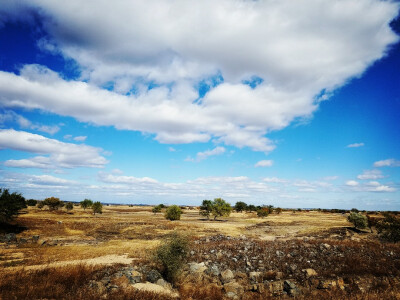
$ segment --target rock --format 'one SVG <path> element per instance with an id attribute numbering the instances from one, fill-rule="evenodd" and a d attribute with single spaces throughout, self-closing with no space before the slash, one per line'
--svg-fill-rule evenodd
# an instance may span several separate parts
<path id="1" fill-rule="evenodd" d="M 249 278 L 252 284 L 253 283 L 257 283 L 261 281 L 262 281 L 262 272 L 250 272 L 249 274 Z"/>
<path id="2" fill-rule="evenodd" d="M 196 253 L 193 251 L 194 250 L 190 251 L 190 255 L 192 256 Z"/>
<path id="3" fill-rule="evenodd" d="M 89 287 L 96 290 L 99 294 L 103 294 L 106 290 L 106 288 L 102 282 L 98 281 L 91 280 L 89 283 Z"/>
<path id="4" fill-rule="evenodd" d="M 157 280 L 156 284 L 161 286 L 165 288 L 169 288 L 170 286 L 170 284 L 166 281 L 164 279 L 161 279 Z"/>
<path id="5" fill-rule="evenodd" d="M 276 272 L 276 274 L 275 278 L 278 279 L 278 280 L 283 278 L 283 272 Z"/>
<path id="6" fill-rule="evenodd" d="M 106 286 L 110 284 L 111 280 L 112 279 L 108 276 L 104 277 L 99 281 L 105 286 Z"/>
<path id="7" fill-rule="evenodd" d="M 157 284 L 146 282 L 148 283 L 137 283 L 132 285 L 133 288 L 138 290 L 143 291 L 151 292 L 157 294 L 162 294 L 174 297 L 178 297 L 178 294 L 173 292 L 169 289 Z"/>
<path id="8" fill-rule="evenodd" d="M 234 275 L 232 271 L 229 269 L 226 270 L 221 273 L 221 279 L 222 283 L 226 283 L 230 282 L 234 279 Z"/>
<path id="9" fill-rule="evenodd" d="M 19 240 L 19 244 L 25 244 L 29 241 L 28 240 L 24 238 L 20 238 Z"/>
<path id="10" fill-rule="evenodd" d="M 37 243 L 39 241 L 40 237 L 39 235 L 33 235 L 32 237 L 32 241 L 33 243 Z"/>
<path id="11" fill-rule="evenodd" d="M 217 265 L 213 265 L 209 267 L 208 271 L 211 275 L 215 276 L 219 276 L 220 275 L 220 271 Z"/>
<path id="12" fill-rule="evenodd" d="M 277 296 L 282 295 L 283 291 L 283 282 L 281 281 L 275 281 L 277 282 L 272 282 L 269 287 L 272 294 L 272 295 Z"/>
<path id="13" fill-rule="evenodd" d="M 153 269 L 151 270 L 146 274 L 146 278 L 150 283 L 154 283 L 158 281 L 158 280 L 162 278 L 161 274 L 156 270 Z"/>
<path id="14" fill-rule="evenodd" d="M 119 286 L 117 285 L 109 285 L 107 288 L 108 291 L 114 291 L 119 289 Z"/>
<path id="15" fill-rule="evenodd" d="M 189 263 L 189 269 L 190 273 L 203 273 L 207 268 L 204 262 L 198 263 L 196 263 L 192 262 L 194 263 Z"/>
<path id="16" fill-rule="evenodd" d="M 224 284 L 223 288 L 226 293 L 226 296 L 231 299 L 240 299 L 240 298 L 244 292 L 243 286 L 236 282 L 230 282 L 225 284 Z"/>
<path id="17" fill-rule="evenodd" d="M 302 270 L 306 275 L 307 278 L 314 277 L 312 276 L 317 276 L 317 272 L 313 269 L 309 268 L 308 269 L 304 269 Z"/>
<path id="18" fill-rule="evenodd" d="M 136 271 L 131 271 L 130 274 L 129 279 L 131 283 L 138 283 L 142 282 L 142 274 L 140 272 Z"/>
<path id="19" fill-rule="evenodd" d="M 330 289 L 334 286 L 336 286 L 336 282 L 329 280 L 320 280 L 318 285 L 317 288 L 320 289 Z"/>
<path id="20" fill-rule="evenodd" d="M 285 280 L 284 282 L 283 289 L 288 295 L 293 296 L 298 296 L 300 293 L 300 291 L 296 285 L 292 282 L 288 280 Z"/>
<path id="21" fill-rule="evenodd" d="M 17 240 L 17 238 L 15 234 L 16 233 L 9 233 L 5 235 L 5 242 L 9 243 L 14 242 L 18 241 Z"/>

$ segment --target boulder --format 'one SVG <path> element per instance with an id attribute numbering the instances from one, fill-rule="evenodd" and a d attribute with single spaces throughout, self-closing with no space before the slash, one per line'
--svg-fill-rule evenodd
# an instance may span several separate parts
<path id="1" fill-rule="evenodd" d="M 226 270 L 221 273 L 221 279 L 222 283 L 227 283 L 232 281 L 233 279 L 234 281 L 234 276 L 233 272 L 229 269 Z"/>

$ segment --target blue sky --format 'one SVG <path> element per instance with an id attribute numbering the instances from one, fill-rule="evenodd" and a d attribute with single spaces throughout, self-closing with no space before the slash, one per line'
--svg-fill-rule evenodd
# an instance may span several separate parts
<path id="1" fill-rule="evenodd" d="M 112 203 L 170 203 L 197 205 L 204 199 L 222 197 L 232 204 L 237 201 L 288 207 L 353 208 L 376 210 L 400 210 L 400 58 L 398 2 L 370 0 L 326 1 L 245 1 L 239 0 L 171 1 L 166 3 L 160 0 L 90 4 L 76 1 L 61 4 L 43 0 L 27 1 L 6 0 L 0 10 L 0 185 L 23 193 L 25 197 L 41 199 L 54 195 L 64 200 L 80 201 L 85 198 Z"/>

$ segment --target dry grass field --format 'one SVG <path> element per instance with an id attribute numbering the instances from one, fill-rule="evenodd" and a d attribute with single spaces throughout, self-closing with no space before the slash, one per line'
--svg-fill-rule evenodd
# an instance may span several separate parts
<path id="1" fill-rule="evenodd" d="M 180 221 L 167 221 L 161 213 L 153 214 L 150 207 L 110 206 L 103 207 L 103 214 L 94 216 L 90 211 L 75 206 L 72 212 L 42 210 L 32 207 L 18 217 L 14 230 L 18 232 L 16 241 L 0 243 L 0 299 L 169 299 L 178 297 L 182 299 L 249 299 L 284 298 L 290 295 L 306 299 L 400 299 L 398 291 L 400 284 L 400 250 L 399 245 L 381 242 L 373 232 L 353 230 L 345 215 L 312 211 L 285 211 L 280 214 L 272 214 L 265 218 L 257 218 L 255 213 L 232 213 L 230 217 L 207 221 L 196 209 L 185 209 Z M 133 282 L 124 282 L 123 276 L 116 276 L 128 268 L 141 274 L 144 286 L 146 281 L 146 270 L 157 267 L 152 260 L 152 253 L 163 238 L 173 232 L 181 232 L 189 238 L 191 251 L 187 262 L 204 266 L 203 270 L 197 271 L 185 264 L 184 274 L 169 293 L 131 287 Z M 232 282 L 224 282 L 223 271 L 227 269 L 233 271 L 235 278 Z M 297 288 L 283 286 L 290 280 Z M 109 280 L 100 287 L 96 284 L 105 279 Z M 240 283 L 241 289 L 233 284 Z"/>

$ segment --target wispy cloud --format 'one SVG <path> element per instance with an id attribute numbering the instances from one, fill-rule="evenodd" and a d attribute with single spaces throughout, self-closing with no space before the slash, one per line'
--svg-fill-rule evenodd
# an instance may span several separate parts
<path id="1" fill-rule="evenodd" d="M 361 147 L 365 145 L 364 143 L 352 143 L 354 144 L 350 144 L 345 147 L 349 148 L 356 148 Z"/>
<path id="2" fill-rule="evenodd" d="M 361 174 L 356 177 L 361 180 L 373 180 L 377 179 L 384 178 L 381 171 L 379 170 L 366 170 Z"/>
<path id="3" fill-rule="evenodd" d="M 392 158 L 392 159 L 381 160 L 374 163 L 374 167 L 400 167 L 400 161 L 397 160 Z"/>
<path id="4" fill-rule="evenodd" d="M 219 146 L 211 150 L 207 150 L 203 152 L 198 152 L 195 159 L 189 157 L 184 160 L 188 161 L 194 161 L 199 162 L 206 159 L 211 156 L 220 155 L 224 153 L 225 153 L 226 149 L 223 147 Z"/>
<path id="5" fill-rule="evenodd" d="M 262 160 L 260 161 L 259 161 L 253 166 L 258 167 L 271 167 L 273 164 L 273 160 Z"/>

